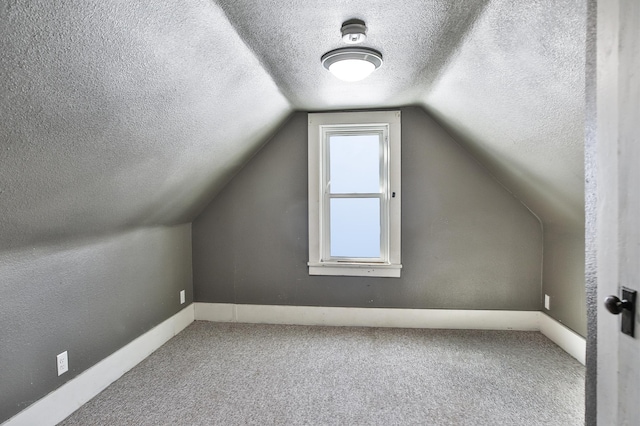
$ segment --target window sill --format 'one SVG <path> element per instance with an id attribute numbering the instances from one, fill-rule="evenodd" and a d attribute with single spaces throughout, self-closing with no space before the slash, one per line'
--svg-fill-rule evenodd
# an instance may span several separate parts
<path id="1" fill-rule="evenodd" d="M 308 263 L 309 269 L 309 275 L 340 276 L 364 276 L 379 277 L 400 278 L 402 265 L 398 264 L 370 264 L 348 263 Z"/>

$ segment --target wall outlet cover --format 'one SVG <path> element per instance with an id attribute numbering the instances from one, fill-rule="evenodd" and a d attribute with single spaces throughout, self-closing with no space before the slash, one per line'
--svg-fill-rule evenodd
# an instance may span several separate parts
<path id="1" fill-rule="evenodd" d="M 180 291 L 180 304 L 184 304 L 186 300 L 186 297 L 185 290 L 181 290 L 183 291 Z"/>
<path id="2" fill-rule="evenodd" d="M 62 353 L 57 355 L 57 366 L 58 376 L 59 376 L 68 371 L 68 353 L 69 352 L 65 351 Z"/>
<path id="3" fill-rule="evenodd" d="M 545 293 L 544 304 L 546 310 L 550 310 L 550 296 L 546 294 Z"/>

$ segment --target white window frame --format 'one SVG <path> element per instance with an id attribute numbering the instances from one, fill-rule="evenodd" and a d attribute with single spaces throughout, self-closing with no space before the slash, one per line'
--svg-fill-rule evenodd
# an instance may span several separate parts
<path id="1" fill-rule="evenodd" d="M 318 113 L 308 113 L 309 229 L 309 275 L 367 276 L 382 277 L 400 277 L 401 267 L 401 111 L 375 111 L 370 112 Z M 358 132 L 375 133 L 382 132 L 381 169 L 381 190 L 379 196 L 381 204 L 381 237 L 380 258 L 332 258 L 329 253 L 330 231 L 328 224 L 330 198 L 375 198 L 377 194 L 343 194 L 330 196 L 328 188 L 328 155 L 327 142 L 330 135 L 347 133 L 358 134 Z"/>

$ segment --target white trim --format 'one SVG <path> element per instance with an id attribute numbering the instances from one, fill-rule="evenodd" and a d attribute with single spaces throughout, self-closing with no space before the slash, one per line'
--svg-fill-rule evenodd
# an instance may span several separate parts
<path id="1" fill-rule="evenodd" d="M 381 262 L 388 263 L 389 259 L 389 218 L 390 196 L 389 131 L 390 123 L 365 123 L 367 124 L 319 125 L 321 136 L 319 142 L 321 146 L 320 171 L 320 204 L 321 220 L 320 227 L 321 233 L 320 244 L 321 262 L 330 262 L 335 263 L 340 260 L 331 256 L 331 222 L 330 205 L 333 200 L 343 199 L 376 199 L 379 204 L 379 257 L 364 259 L 351 257 L 347 258 L 352 261 L 368 264 Z M 377 135 L 379 152 L 377 157 L 378 165 L 378 191 L 367 193 L 334 193 L 332 189 L 332 178 L 330 174 L 330 141 L 332 136 L 367 135 L 371 134 Z M 358 274 L 358 270 L 352 271 L 351 275 Z M 339 263 L 336 268 L 343 267 Z M 359 115 L 363 113 L 350 113 Z M 324 275 L 329 275 L 326 270 Z"/>
<path id="2" fill-rule="evenodd" d="M 551 340 L 584 365 L 586 361 L 586 340 L 581 336 L 546 314 L 540 311 L 540 329 L 541 333 Z"/>
<path id="3" fill-rule="evenodd" d="M 238 322 L 237 320 L 236 307 L 239 306 L 235 304 L 215 303 L 204 303 L 198 302 L 194 303 L 195 311 L 195 319 L 199 320 L 217 322 Z"/>
<path id="4" fill-rule="evenodd" d="M 347 263 L 343 264 L 337 263 L 326 263 L 312 264 L 308 263 L 310 275 L 352 276 L 365 276 L 386 277 L 399 278 L 401 275 L 401 271 L 402 265 L 393 265 L 383 264 L 379 265 L 365 264 L 359 264 Z"/>
<path id="5" fill-rule="evenodd" d="M 584 365 L 585 361 L 586 343 L 585 339 L 547 315 L 538 311 L 465 310 L 430 309 L 374 308 L 324 307 L 300 306 L 227 304 L 217 303 L 195 303 L 195 320 L 223 322 L 279 324 L 302 325 L 417 328 L 539 331 L 548 338 Z"/>
<path id="6" fill-rule="evenodd" d="M 401 111 L 389 111 L 350 112 L 332 113 L 308 113 L 308 195 L 309 217 L 309 275 L 371 276 L 382 277 L 400 277 L 400 268 L 392 272 L 379 267 L 378 260 L 401 267 Z M 325 182 L 327 175 L 325 158 L 326 154 L 326 144 L 325 137 L 328 129 L 342 129 L 361 126 L 370 127 L 386 126 L 387 130 L 383 135 L 385 147 L 382 151 L 381 168 L 381 236 L 381 258 L 370 262 L 364 260 L 360 262 L 365 268 L 359 269 L 335 261 L 328 256 L 329 229 L 325 222 L 328 215 L 328 196 Z M 326 263 L 331 263 L 329 268 L 319 268 L 311 265 Z"/>
<path id="7" fill-rule="evenodd" d="M 5 422 L 1 426 L 55 425 L 63 420 L 143 360 L 194 321 L 195 314 L 194 305 L 192 304 L 176 314 L 85 371 L 76 377 L 31 405 Z"/>
<path id="8" fill-rule="evenodd" d="M 428 309 L 374 308 L 323 307 L 301 306 L 225 304 L 211 303 L 195 303 L 195 320 L 201 320 L 227 322 L 308 325 L 390 327 L 403 328 L 487 329 L 494 330 L 538 330 L 538 311 L 507 311 Z"/>

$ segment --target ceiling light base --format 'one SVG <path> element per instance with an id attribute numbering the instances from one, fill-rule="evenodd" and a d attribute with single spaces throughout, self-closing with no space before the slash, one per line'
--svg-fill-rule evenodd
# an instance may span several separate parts
<path id="1" fill-rule="evenodd" d="M 341 30 L 343 42 L 347 44 L 358 44 L 363 42 L 366 40 L 366 36 L 367 28 L 364 21 L 356 19 L 352 19 L 343 23 Z"/>

